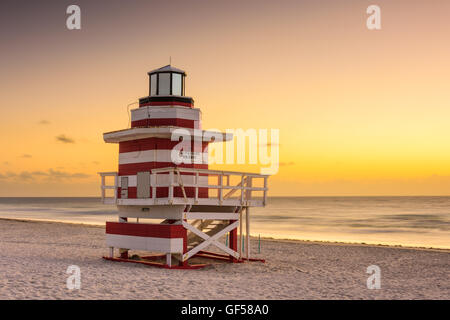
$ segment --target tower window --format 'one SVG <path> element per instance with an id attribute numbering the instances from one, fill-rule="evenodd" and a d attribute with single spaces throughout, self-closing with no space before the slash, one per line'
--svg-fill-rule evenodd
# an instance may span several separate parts
<path id="1" fill-rule="evenodd" d="M 158 89 L 158 95 L 171 95 L 170 90 L 171 74 L 169 73 L 161 73 L 159 74 Z"/>
<path id="2" fill-rule="evenodd" d="M 177 95 L 181 96 L 182 94 L 182 78 L 181 74 L 176 73 L 172 73 L 172 95 Z"/>
<path id="3" fill-rule="evenodd" d="M 152 73 L 150 82 L 151 86 L 150 91 L 150 95 L 153 96 L 157 95 L 157 74 L 153 74 Z"/>

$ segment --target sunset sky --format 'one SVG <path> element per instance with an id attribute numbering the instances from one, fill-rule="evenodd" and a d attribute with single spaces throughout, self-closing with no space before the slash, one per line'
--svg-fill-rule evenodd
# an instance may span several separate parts
<path id="1" fill-rule="evenodd" d="M 32 1 L 16 0 L 0 2 L 0 115 L 0 196 L 99 196 L 100 182 L 97 171 L 117 171 L 118 146 L 103 143 L 102 133 L 125 128 L 128 124 L 127 105 L 148 94 L 148 71 L 168 64 L 171 55 L 173 65 L 187 71 L 186 94 L 194 98 L 196 107 L 202 109 L 203 129 L 252 128 L 280 129 L 280 171 L 269 180 L 270 196 L 351 195 L 450 195 L 450 0 L 383 0 L 209 1 Z M 366 9 L 371 3 L 381 6 L 382 30 L 369 31 L 366 26 Z M 66 28 L 66 7 L 74 3 L 81 7 L 82 29 L 71 31 Z M 234 170 L 258 170 L 248 166 L 233 166 Z"/>

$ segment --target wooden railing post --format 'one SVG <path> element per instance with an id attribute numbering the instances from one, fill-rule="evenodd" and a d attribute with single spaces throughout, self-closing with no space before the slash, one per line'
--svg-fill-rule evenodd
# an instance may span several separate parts
<path id="1" fill-rule="evenodd" d="M 114 201 L 116 204 L 117 200 L 117 196 L 118 184 L 118 176 L 117 172 L 114 176 Z"/>
<path id="2" fill-rule="evenodd" d="M 218 192 L 219 204 L 222 205 L 223 201 L 223 175 L 221 174 L 218 175 L 218 178 L 219 182 L 218 180 L 219 187 Z"/>
<path id="3" fill-rule="evenodd" d="M 247 186 L 246 199 L 248 205 L 249 201 L 251 201 L 252 193 L 252 178 L 253 177 L 249 176 L 247 178 Z"/>
<path id="4" fill-rule="evenodd" d="M 153 172 L 152 172 L 151 176 L 151 180 L 152 196 L 153 201 L 155 204 L 156 198 L 156 188 L 157 184 L 156 182 L 157 178 L 157 174 Z"/>
<path id="5" fill-rule="evenodd" d="M 264 178 L 264 184 L 263 199 L 263 203 L 264 207 L 266 205 L 267 191 L 267 181 L 268 177 L 266 175 Z"/>
<path id="6" fill-rule="evenodd" d="M 250 241 L 250 211 L 248 205 L 246 208 L 246 245 L 245 243 L 246 249 L 246 257 L 248 261 L 250 258 L 250 248 L 251 250 Z"/>
<path id="7" fill-rule="evenodd" d="M 195 198 L 194 200 L 197 205 L 198 202 L 198 196 L 199 186 L 198 188 L 199 180 L 199 172 L 197 171 L 195 175 Z"/>
<path id="8" fill-rule="evenodd" d="M 101 186 L 102 198 L 102 202 L 104 202 L 105 198 L 105 176 L 103 175 L 101 175 L 101 181 L 102 185 Z"/>
<path id="9" fill-rule="evenodd" d="M 173 170 L 170 170 L 169 175 L 169 195 L 168 193 L 169 202 L 171 203 L 173 202 L 174 192 L 174 174 Z"/>
<path id="10" fill-rule="evenodd" d="M 242 258 L 242 254 L 243 236 L 243 207 L 241 207 L 239 211 L 239 224 L 240 228 L 239 239 L 239 246 L 238 244 L 239 250 L 239 256 L 241 260 Z"/>
<path id="11" fill-rule="evenodd" d="M 242 174 L 241 177 L 241 185 L 240 183 L 241 191 L 241 204 L 243 207 L 244 203 L 244 184 L 245 186 L 244 180 L 245 182 L 244 176 L 246 175 Z"/>

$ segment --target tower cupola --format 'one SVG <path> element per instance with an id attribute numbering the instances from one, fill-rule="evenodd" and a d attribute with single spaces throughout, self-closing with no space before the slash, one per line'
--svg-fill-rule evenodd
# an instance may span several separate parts
<path id="1" fill-rule="evenodd" d="M 149 97 L 160 96 L 185 96 L 185 79 L 186 73 L 182 70 L 168 65 L 148 72 L 149 78 Z"/>

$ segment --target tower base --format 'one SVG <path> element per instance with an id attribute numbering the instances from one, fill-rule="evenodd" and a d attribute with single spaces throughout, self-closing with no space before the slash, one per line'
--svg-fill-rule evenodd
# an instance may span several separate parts
<path id="1" fill-rule="evenodd" d="M 103 256 L 103 259 L 110 261 L 121 262 L 126 262 L 146 265 L 149 266 L 168 269 L 201 269 L 207 266 L 209 266 L 212 264 L 190 264 L 186 263 L 175 265 L 170 266 L 166 263 L 162 262 L 166 259 L 166 254 L 156 254 L 158 255 L 145 256 L 139 257 L 139 260 L 127 258 L 111 257 Z M 246 261 L 255 262 L 260 262 L 265 263 L 265 259 L 258 259 L 254 258 L 248 259 L 246 258 L 236 259 L 227 255 L 213 252 L 205 251 L 199 251 L 193 258 L 197 257 L 210 259 L 224 261 L 232 263 L 242 263 Z"/>

